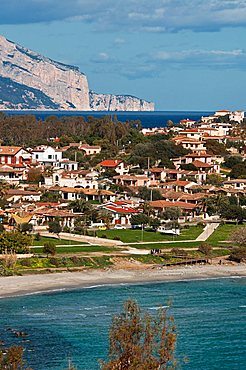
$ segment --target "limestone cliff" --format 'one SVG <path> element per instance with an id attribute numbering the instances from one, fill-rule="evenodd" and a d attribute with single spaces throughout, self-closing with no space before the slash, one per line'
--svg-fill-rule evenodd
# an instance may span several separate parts
<path id="1" fill-rule="evenodd" d="M 16 88 L 20 86 L 37 90 L 46 97 L 51 100 L 52 104 L 48 103 L 47 99 L 41 100 L 38 104 L 34 101 L 32 105 L 30 100 L 28 108 L 49 109 L 65 109 L 90 110 L 89 103 L 89 95 L 88 84 L 86 76 L 80 72 L 77 68 L 59 63 L 52 60 L 30 50 L 20 46 L 0 36 L 0 77 L 10 79 L 14 82 L 12 83 L 17 83 Z M 4 108 L 13 107 L 14 103 L 10 100 L 5 102 L 0 94 L 0 107 Z M 21 100 L 18 106 L 22 106 Z"/>
<path id="2" fill-rule="evenodd" d="M 143 100 L 133 96 L 127 95 L 100 94 L 92 92 L 90 92 L 90 108 L 94 111 L 150 111 L 154 111 L 154 103 Z"/>
<path id="3" fill-rule="evenodd" d="M 101 111 L 105 110 L 124 111 L 143 111 L 154 110 L 154 104 L 131 96 L 104 94 L 96 94 L 89 91 L 87 77 L 76 67 L 63 64 L 52 60 L 37 53 L 16 44 L 0 35 L 0 109 L 32 109 L 45 110 L 49 109 L 56 110 Z"/>

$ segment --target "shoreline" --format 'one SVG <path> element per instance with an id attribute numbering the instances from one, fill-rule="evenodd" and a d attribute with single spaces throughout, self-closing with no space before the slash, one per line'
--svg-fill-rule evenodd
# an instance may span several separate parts
<path id="1" fill-rule="evenodd" d="M 123 269 L 95 270 L 89 270 L 78 272 L 74 272 L 52 273 L 44 275 L 30 275 L 20 276 L 0 277 L 0 299 L 6 298 L 36 294 L 40 294 L 77 289 L 90 288 L 108 285 L 133 284 L 170 282 L 192 280 L 214 279 L 221 278 L 235 278 L 246 277 L 246 264 L 238 265 L 212 265 L 192 266 L 168 268 Z"/>

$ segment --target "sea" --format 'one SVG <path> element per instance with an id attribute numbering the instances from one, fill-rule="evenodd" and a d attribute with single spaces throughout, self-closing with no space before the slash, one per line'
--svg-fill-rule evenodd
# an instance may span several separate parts
<path id="1" fill-rule="evenodd" d="M 111 285 L 103 285 L 71 290 L 65 290 L 0 299 L 0 340 L 4 341 L 6 345 L 19 344 L 25 348 L 25 356 L 28 366 L 35 370 L 64 370 L 68 364 L 69 359 L 76 365 L 78 370 L 93 370 L 100 369 L 98 359 L 107 359 L 108 343 L 108 333 L 111 323 L 112 316 L 121 312 L 123 303 L 128 298 L 136 299 L 143 311 L 155 316 L 159 307 L 169 307 L 168 311 L 174 317 L 177 330 L 177 345 L 176 356 L 179 361 L 180 368 L 194 370 L 246 370 L 246 278 L 233 277 L 227 278 L 196 280 L 187 280 L 175 282 Z M 25 332 L 29 335 L 24 338 L 16 338 L 13 334 L 12 329 Z"/>
<path id="2" fill-rule="evenodd" d="M 118 112 L 120 111 L 111 112 L 77 111 L 54 111 L 20 110 L 5 111 L 6 114 L 11 115 L 23 115 L 30 114 L 35 115 L 37 119 L 43 120 L 49 116 L 54 115 L 59 117 L 68 116 L 83 116 L 86 120 L 88 116 L 92 116 L 100 118 L 106 115 L 109 115 L 113 117 L 117 117 L 118 121 L 123 122 L 133 120 L 140 120 L 144 128 L 161 127 L 165 127 L 169 119 L 175 123 L 178 123 L 183 119 L 199 120 L 203 116 L 208 116 L 214 113 L 210 111 L 164 111 L 142 112 Z"/>

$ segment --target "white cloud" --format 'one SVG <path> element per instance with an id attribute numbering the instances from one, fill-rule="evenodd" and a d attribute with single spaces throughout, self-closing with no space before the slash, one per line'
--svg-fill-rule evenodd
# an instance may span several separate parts
<path id="1" fill-rule="evenodd" d="M 12 0 L 10 1 L 1 1 L 0 24 L 29 23 L 33 23 L 67 19 L 93 23 L 95 28 L 99 30 L 108 30 L 113 29 L 122 30 L 137 31 L 142 30 L 146 32 L 174 32 L 187 29 L 198 31 L 214 31 L 219 30 L 224 27 L 233 27 L 246 26 L 246 0 L 150 0 L 105 0 L 103 1 L 93 0 Z"/>

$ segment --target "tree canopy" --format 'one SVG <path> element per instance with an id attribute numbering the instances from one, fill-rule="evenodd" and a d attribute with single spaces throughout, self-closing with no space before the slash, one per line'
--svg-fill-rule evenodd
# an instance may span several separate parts
<path id="1" fill-rule="evenodd" d="M 176 361 L 174 356 L 174 352 L 176 344 L 176 337 L 174 321 L 172 317 L 167 315 L 167 309 L 160 308 L 157 317 L 151 317 L 147 312 L 143 315 L 136 301 L 130 299 L 125 302 L 123 312 L 113 317 L 112 324 L 109 335 L 109 345 L 108 362 L 101 362 L 101 370 L 137 370 L 164 370 L 176 368 Z"/>

